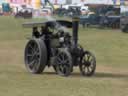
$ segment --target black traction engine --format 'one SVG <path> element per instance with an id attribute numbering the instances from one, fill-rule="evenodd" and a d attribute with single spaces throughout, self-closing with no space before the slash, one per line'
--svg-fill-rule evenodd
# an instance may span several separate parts
<path id="1" fill-rule="evenodd" d="M 32 28 L 32 37 L 28 42 L 26 45 L 25 49 L 25 53 L 24 57 L 26 68 L 27 68 L 29 72 L 33 73 L 38 74 L 42 73 L 46 66 L 50 67 L 51 66 L 53 67 L 56 73 L 62 76 L 69 76 L 73 71 L 73 67 L 75 66 L 79 66 L 80 71 L 83 76 L 91 76 L 94 74 L 96 67 L 96 61 L 95 57 L 92 53 L 88 51 L 83 49 L 78 43 L 78 35 L 79 19 L 77 18 L 73 18 L 72 22 L 63 20 L 50 21 L 38 23 L 27 23 L 23 24 L 24 27 L 28 27 Z M 72 28 L 73 30 L 72 35 L 66 30 L 68 28 Z"/>

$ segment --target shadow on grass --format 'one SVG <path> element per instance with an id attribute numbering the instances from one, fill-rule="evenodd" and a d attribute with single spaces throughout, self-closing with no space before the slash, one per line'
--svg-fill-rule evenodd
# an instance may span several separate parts
<path id="1" fill-rule="evenodd" d="M 128 78 L 128 74 L 123 74 L 111 73 L 96 73 L 94 76 L 94 77 L 99 78 Z"/>
<path id="2" fill-rule="evenodd" d="M 120 74 L 116 73 L 112 73 L 108 72 L 110 73 L 106 72 L 107 73 L 103 72 L 96 72 L 93 76 L 87 77 L 89 76 L 82 76 L 80 72 L 76 73 L 77 72 L 72 72 L 74 73 L 71 73 L 69 77 L 73 78 L 71 77 L 80 78 L 116 78 L 120 79 L 118 78 L 123 79 L 128 78 L 128 74 L 124 73 L 126 74 L 118 73 Z M 59 75 L 55 72 L 44 72 L 41 74 L 35 74 L 38 75 L 43 75 L 52 76 Z M 25 75 L 23 74 L 32 74 L 28 72 L 9 72 L 9 73 L 11 73 L 15 74 L 14 73 L 18 74 L 17 73 Z M 7 71 L 3 73 L 8 73 Z"/>
<path id="3" fill-rule="evenodd" d="M 80 72 L 74 72 L 72 73 L 71 73 L 69 77 L 71 78 L 75 77 L 76 78 L 112 78 L 119 79 L 123 79 L 127 78 L 128 80 L 128 74 L 126 73 L 122 74 L 124 73 L 119 73 L 118 75 L 118 73 L 104 72 L 96 72 L 93 76 L 87 77 L 89 76 L 82 76 Z M 8 71 L 6 72 L 0 72 L 4 74 L 6 73 L 9 74 L 7 73 L 11 74 L 10 73 L 14 74 L 18 74 L 17 73 L 22 75 L 27 74 L 32 74 L 28 72 L 19 72 L 13 71 L 15 72 L 11 71 L 12 72 Z M 56 76 L 59 75 L 55 72 L 45 72 L 45 71 L 41 74 L 36 74 L 39 75 L 43 75 L 52 76 Z"/>
<path id="4" fill-rule="evenodd" d="M 81 73 L 70 73 L 72 74 L 68 77 L 75 77 L 82 78 L 80 77 L 86 78 L 84 77 L 89 78 L 122 78 L 120 79 L 124 78 L 128 78 L 128 74 L 123 74 L 109 73 L 102 73 L 98 72 L 96 73 L 92 76 L 88 77 L 86 76 L 82 76 Z M 42 76 L 43 75 L 59 75 L 54 72 L 43 72 Z"/>
<path id="5" fill-rule="evenodd" d="M 109 73 L 102 73 L 98 72 L 96 73 L 92 76 L 88 78 L 128 78 L 128 74 L 123 74 Z M 85 77 L 80 74 L 82 73 L 73 73 L 68 77 L 84 77 L 84 78 L 88 76 L 85 76 Z M 42 74 L 47 75 L 58 75 L 54 72 L 45 72 Z"/>
<path id="6" fill-rule="evenodd" d="M 103 73 L 98 72 L 96 73 L 92 76 L 88 77 L 89 78 L 128 78 L 128 74 L 123 74 L 109 73 L 105 73 L 101 72 Z M 84 77 L 84 76 L 83 76 L 79 73 L 73 73 L 72 72 L 71 77 Z M 85 78 L 86 77 L 88 76 L 85 76 Z"/>

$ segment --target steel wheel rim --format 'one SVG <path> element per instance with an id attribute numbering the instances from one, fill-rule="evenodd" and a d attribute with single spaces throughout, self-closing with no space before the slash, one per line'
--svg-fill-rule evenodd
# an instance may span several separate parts
<path id="1" fill-rule="evenodd" d="M 56 61 L 58 71 L 59 69 L 58 73 L 62 75 L 67 75 L 69 72 L 71 68 L 71 63 L 69 57 L 63 52 L 58 55 Z"/>
<path id="2" fill-rule="evenodd" d="M 95 58 L 92 54 L 88 53 L 86 54 L 85 55 L 82 60 L 81 68 L 83 76 L 84 75 L 90 75 L 95 71 L 96 63 Z"/>
<path id="3" fill-rule="evenodd" d="M 35 41 L 30 41 L 26 48 L 25 53 L 25 61 L 27 68 L 31 71 L 36 70 L 38 67 L 40 63 L 40 59 L 41 55 L 40 53 L 40 49 L 38 45 Z"/>

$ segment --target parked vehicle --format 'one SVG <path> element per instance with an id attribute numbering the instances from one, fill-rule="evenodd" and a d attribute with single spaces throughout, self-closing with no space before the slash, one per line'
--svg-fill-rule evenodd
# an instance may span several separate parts
<path id="1" fill-rule="evenodd" d="M 72 17 L 77 15 L 78 16 L 82 15 L 81 14 L 80 7 L 76 6 L 70 6 L 68 7 L 70 8 L 66 9 L 62 7 L 55 11 L 55 13 L 59 16 L 65 16 Z"/>
<path id="2" fill-rule="evenodd" d="M 54 13 L 59 16 L 66 16 L 67 14 L 67 10 L 64 8 L 60 8 L 56 9 Z"/>
<path id="3" fill-rule="evenodd" d="M 40 15 L 42 16 L 46 16 L 54 14 L 53 13 L 51 9 L 47 8 L 42 8 L 44 9 L 40 9 Z"/>
<path id="4" fill-rule="evenodd" d="M 91 25 L 99 25 L 101 17 L 93 12 L 91 12 L 85 15 L 81 15 L 80 18 L 80 24 L 84 25 L 82 26 L 85 27 L 86 26 L 87 27 Z"/>
<path id="5" fill-rule="evenodd" d="M 124 12 L 121 14 L 120 24 L 120 27 L 122 31 L 123 32 L 127 32 L 128 34 L 128 11 Z"/>
<path id="6" fill-rule="evenodd" d="M 80 16 L 81 14 L 80 8 L 82 7 L 76 6 L 69 6 L 69 9 L 67 11 L 67 16 L 71 17 L 76 16 Z"/>
<path id="7" fill-rule="evenodd" d="M 45 9 L 50 10 L 51 13 L 53 13 L 54 9 L 50 6 L 46 6 L 41 9 Z"/>
<path id="8" fill-rule="evenodd" d="M 118 16 L 107 16 L 108 24 L 107 23 L 108 27 L 115 28 L 120 28 L 120 18 L 122 17 Z"/>
<path id="9" fill-rule="evenodd" d="M 24 8 L 20 10 L 15 14 L 15 18 L 26 18 L 24 19 L 28 18 L 32 18 L 33 13 L 33 9 L 31 8 Z"/>
<path id="10" fill-rule="evenodd" d="M 120 27 L 120 16 L 115 16 L 111 15 L 113 16 L 109 15 L 111 16 L 102 15 L 94 14 L 96 13 L 93 12 L 89 13 L 90 14 L 80 16 L 80 24 L 82 24 L 84 28 L 86 25 L 87 27 L 91 25 L 97 25 L 101 27 L 105 27 L 118 28 Z"/>
<path id="11" fill-rule="evenodd" d="M 89 7 L 87 6 L 81 6 L 80 10 L 82 15 L 88 14 L 89 12 Z"/>

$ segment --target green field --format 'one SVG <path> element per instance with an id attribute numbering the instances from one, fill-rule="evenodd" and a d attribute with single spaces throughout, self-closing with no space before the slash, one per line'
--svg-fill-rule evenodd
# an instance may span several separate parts
<path id="1" fill-rule="evenodd" d="M 0 96 L 128 96 L 128 34 L 124 33 L 123 34 L 120 30 L 114 29 L 104 29 L 92 28 L 88 28 L 82 29 L 84 28 L 80 27 L 79 34 L 79 42 L 85 49 L 89 50 L 95 54 L 97 61 L 97 66 L 96 73 L 94 76 L 90 77 L 85 77 L 81 76 L 79 71 L 76 67 L 74 71 L 69 77 L 63 77 L 56 75 L 53 69 L 51 68 L 45 70 L 43 74 L 37 75 L 32 74 L 28 73 L 24 65 L 23 54 L 24 56 L 24 48 L 27 41 L 26 37 L 27 38 L 31 36 L 31 29 L 26 29 L 22 28 L 22 23 L 33 20 L 15 19 L 12 17 L 0 17 Z M 42 19 L 38 19 L 39 22 Z"/>

